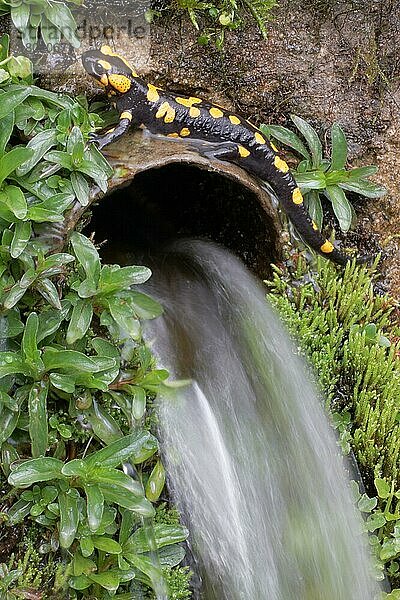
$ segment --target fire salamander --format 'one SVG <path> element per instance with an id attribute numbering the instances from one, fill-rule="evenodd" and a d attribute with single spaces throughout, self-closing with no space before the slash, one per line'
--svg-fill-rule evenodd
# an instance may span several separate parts
<path id="1" fill-rule="evenodd" d="M 118 125 L 103 135 L 94 135 L 92 139 L 101 149 L 124 134 L 131 125 L 144 126 L 152 133 L 165 135 L 171 138 L 186 138 L 206 142 L 199 149 L 204 155 L 225 161 L 233 162 L 272 186 L 286 212 L 301 236 L 310 247 L 339 264 L 346 264 L 350 258 L 340 252 L 322 235 L 304 207 L 302 194 L 289 170 L 287 163 L 279 156 L 276 148 L 261 133 L 258 128 L 236 114 L 196 97 L 180 96 L 165 92 L 151 84 L 146 83 L 135 71 L 123 57 L 117 54 L 108 46 L 102 46 L 100 50 L 91 50 L 81 55 L 84 69 L 101 84 L 119 112 L 120 118 Z"/>

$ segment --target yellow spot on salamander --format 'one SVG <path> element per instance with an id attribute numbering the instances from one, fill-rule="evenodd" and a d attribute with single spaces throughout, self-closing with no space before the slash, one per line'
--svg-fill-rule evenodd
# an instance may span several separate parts
<path id="1" fill-rule="evenodd" d="M 322 246 L 321 244 L 320 250 L 324 253 L 330 253 L 334 250 L 334 246 L 333 245 L 330 241 L 326 240 Z"/>
<path id="2" fill-rule="evenodd" d="M 264 138 L 260 133 L 256 132 L 255 135 L 255 139 L 257 143 L 261 144 L 265 144 L 266 142 Z"/>
<path id="3" fill-rule="evenodd" d="M 240 120 L 237 116 L 233 115 L 229 115 L 229 119 L 231 123 L 235 125 L 239 125 L 241 121 Z"/>
<path id="4" fill-rule="evenodd" d="M 211 108 L 210 108 L 209 112 L 211 116 L 217 119 L 223 117 L 223 113 L 219 108 L 213 107 Z"/>
<path id="5" fill-rule="evenodd" d="M 101 53 L 108 56 L 117 56 L 117 54 L 112 50 L 110 46 L 106 45 L 103 45 L 100 50 Z"/>
<path id="6" fill-rule="evenodd" d="M 100 83 L 104 86 L 107 86 L 108 84 L 108 78 L 106 74 L 103 74 L 100 79 Z"/>
<path id="7" fill-rule="evenodd" d="M 284 173 L 287 173 L 289 170 L 287 163 L 278 156 L 276 156 L 274 160 L 274 164 L 277 169 Z"/>
<path id="8" fill-rule="evenodd" d="M 121 113 L 120 117 L 121 121 L 123 119 L 128 119 L 130 122 L 132 119 L 132 115 L 129 111 L 125 111 Z"/>
<path id="9" fill-rule="evenodd" d="M 198 118 L 196 117 L 200 116 L 200 111 L 198 107 L 192 106 L 191 108 L 190 106 L 189 113 L 190 117 L 194 118 Z"/>
<path id="10" fill-rule="evenodd" d="M 167 102 L 163 102 L 159 108 L 156 114 L 156 118 L 164 118 L 164 122 L 167 123 L 171 123 L 174 121 L 175 115 L 175 109 Z"/>
<path id="11" fill-rule="evenodd" d="M 183 128 L 180 132 L 180 136 L 185 137 L 189 136 L 190 134 L 190 132 L 188 128 Z"/>
<path id="12" fill-rule="evenodd" d="M 138 75 L 125 58 L 112 50 L 110 46 L 106 45 L 103 45 L 100 50 L 101 53 L 107 56 L 115 57 L 121 60 L 128 68 L 131 72 L 131 73 L 134 77 L 138 77 Z"/>
<path id="13" fill-rule="evenodd" d="M 315 231 L 319 230 L 318 229 L 318 225 L 315 223 L 316 222 L 312 220 L 312 226 Z"/>
<path id="14" fill-rule="evenodd" d="M 241 157 L 244 158 L 248 157 L 250 153 L 247 149 L 240 145 L 238 145 L 238 150 Z"/>
<path id="15" fill-rule="evenodd" d="M 157 102 L 159 99 L 159 95 L 157 89 L 154 85 L 150 84 L 148 84 L 147 100 L 151 102 Z"/>
<path id="16" fill-rule="evenodd" d="M 112 66 L 108 61 L 103 60 L 99 60 L 98 62 L 106 71 L 111 70 Z"/>
<path id="17" fill-rule="evenodd" d="M 177 103 L 178 103 L 184 106 L 189 107 L 193 106 L 194 104 L 198 104 L 202 102 L 202 100 L 198 98 L 194 97 L 185 98 L 181 97 L 176 97 L 175 99 Z"/>
<path id="18" fill-rule="evenodd" d="M 277 153 L 279 152 L 278 148 L 271 142 L 270 141 L 270 145 L 273 150 Z"/>
<path id="19" fill-rule="evenodd" d="M 131 84 L 131 83 L 128 77 L 124 75 L 115 74 L 111 74 L 108 78 L 110 85 L 119 92 L 121 93 L 125 93 L 130 90 Z"/>
<path id="20" fill-rule="evenodd" d="M 172 133 L 167 134 L 167 137 L 175 138 L 179 138 L 180 137 L 178 133 L 174 132 Z"/>
<path id="21" fill-rule="evenodd" d="M 303 197 L 299 188 L 297 188 L 293 191 L 292 195 L 292 199 L 295 204 L 299 205 L 303 203 Z"/>

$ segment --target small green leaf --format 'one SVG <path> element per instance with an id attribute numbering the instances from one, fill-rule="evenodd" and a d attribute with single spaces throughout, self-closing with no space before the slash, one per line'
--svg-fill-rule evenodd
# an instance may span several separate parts
<path id="1" fill-rule="evenodd" d="M 74 191 L 79 202 L 83 206 L 87 206 L 89 202 L 89 194 L 90 190 L 89 185 L 86 179 L 83 175 L 78 172 L 72 172 L 71 175 L 71 183 Z"/>
<path id="2" fill-rule="evenodd" d="M 15 309 L 12 309 L 0 315 L 0 340 L 16 337 L 22 333 L 24 329 L 24 325 L 19 317 L 19 311 Z"/>
<path id="3" fill-rule="evenodd" d="M 346 172 L 348 179 L 352 180 L 356 179 L 365 178 L 369 177 L 377 173 L 378 169 L 378 167 L 374 165 L 369 165 L 371 166 L 357 167 L 352 169 Z"/>
<path id="4" fill-rule="evenodd" d="M 140 266 L 131 266 L 121 267 L 118 265 L 104 265 L 101 270 L 98 292 L 102 294 L 108 294 L 124 290 L 133 285 L 145 283 L 151 277 L 151 271 L 149 268 Z"/>
<path id="5" fill-rule="evenodd" d="M 17 451 L 14 446 L 6 442 L 1 442 L 1 467 L 5 476 L 8 477 L 10 473 L 11 469 L 11 464 L 19 459 L 19 455 Z M 1 422 L 1 415 L 0 420 Z"/>
<path id="6" fill-rule="evenodd" d="M 365 522 L 364 527 L 365 531 L 373 532 L 382 527 L 386 525 L 386 519 L 384 514 L 380 511 L 372 513 Z M 372 536 L 372 541 L 374 538 Z"/>
<path id="7" fill-rule="evenodd" d="M 18 423 L 19 417 L 19 411 L 11 410 L 5 407 L 0 413 L 0 446 L 11 436 L 15 429 Z"/>
<path id="8" fill-rule="evenodd" d="M 122 548 L 118 542 L 112 539 L 105 536 L 92 536 L 94 547 L 107 553 L 112 554 L 119 554 L 122 552 Z"/>
<path id="9" fill-rule="evenodd" d="M 48 383 L 40 382 L 31 387 L 28 400 L 29 422 L 29 433 L 31 441 L 32 456 L 35 458 L 40 456 L 44 456 L 47 450 L 48 444 L 48 431 L 47 408 Z"/>
<path id="10" fill-rule="evenodd" d="M 86 279 L 81 285 L 78 292 L 81 297 L 90 297 L 96 293 L 100 277 L 100 259 L 97 251 L 92 242 L 86 237 L 81 234 L 74 232 L 71 237 L 71 242 L 75 255 L 85 271 Z"/>
<path id="11" fill-rule="evenodd" d="M 71 350 L 57 350 L 47 346 L 43 355 L 43 361 L 47 371 L 59 370 L 69 375 L 71 371 L 82 372 L 87 372 L 92 373 L 113 368 L 116 362 L 112 359 L 104 358 L 87 356 L 83 353 Z"/>
<path id="12" fill-rule="evenodd" d="M 87 498 L 87 515 L 89 528 L 92 532 L 96 532 L 100 526 L 103 514 L 104 506 L 104 496 L 98 484 L 84 484 L 84 488 Z M 92 536 L 93 543 L 96 548 L 103 549 L 96 545 L 96 540 Z"/>
<path id="13" fill-rule="evenodd" d="M 157 440 L 149 432 L 142 430 L 133 433 L 119 439 L 102 449 L 88 456 L 85 460 L 89 466 L 101 465 L 103 467 L 115 467 L 131 458 L 137 463 L 142 462 L 141 457 L 151 451 L 152 455 L 158 448 Z"/>
<path id="14" fill-rule="evenodd" d="M 70 345 L 74 343 L 78 340 L 84 337 L 90 326 L 93 315 L 93 307 L 90 300 L 79 298 L 74 306 L 68 327 L 66 338 L 67 345 Z"/>
<path id="15" fill-rule="evenodd" d="M 9 72 L 11 76 L 15 78 L 17 77 L 23 79 L 30 77 L 32 74 L 32 70 L 33 68 L 32 63 L 28 57 L 22 56 L 12 56 L 7 66 Z M 27 6 L 24 2 L 21 6 Z"/>
<path id="16" fill-rule="evenodd" d="M 340 126 L 336 122 L 332 127 L 331 134 L 332 146 L 332 150 L 331 165 L 330 170 L 333 171 L 344 169 L 346 165 L 347 159 L 347 153 L 348 151 L 346 138 L 344 132 Z"/>
<path id="17" fill-rule="evenodd" d="M 57 373 L 51 373 L 49 379 L 52 386 L 65 392 L 71 394 L 75 392 L 75 382 L 74 378 L 70 376 Z"/>
<path id="18" fill-rule="evenodd" d="M 138 318 L 143 320 L 148 319 L 153 319 L 161 315 L 163 311 L 162 306 L 156 301 L 149 296 L 143 293 L 134 291 L 130 291 L 122 295 L 123 299 L 125 300 Z"/>
<path id="19" fill-rule="evenodd" d="M 386 188 L 383 187 L 363 179 L 361 178 L 355 180 L 349 180 L 345 182 L 339 183 L 340 187 L 346 190 L 354 192 L 364 196 L 368 198 L 378 198 L 386 194 L 387 192 Z"/>
<path id="20" fill-rule="evenodd" d="M 96 466 L 90 473 L 87 479 L 92 483 L 97 483 L 101 486 L 110 486 L 116 488 L 123 488 L 129 492 L 132 496 L 136 496 L 140 498 L 144 498 L 144 493 L 142 484 L 123 472 L 111 467 Z"/>
<path id="21" fill-rule="evenodd" d="M 80 477 L 85 479 L 89 472 L 87 465 L 84 459 L 73 459 L 68 462 L 63 466 L 61 471 L 63 475 L 70 477 Z"/>
<path id="22" fill-rule="evenodd" d="M 319 167 L 322 160 L 322 146 L 320 140 L 316 131 L 311 125 L 301 118 L 295 115 L 291 115 L 292 121 L 302 134 L 306 140 L 310 149 L 312 158 L 312 163 L 313 167 L 317 169 Z"/>
<path id="23" fill-rule="evenodd" d="M 61 471 L 64 462 L 52 457 L 42 457 L 28 460 L 21 463 L 12 469 L 10 476 L 8 478 L 10 485 L 19 488 L 28 487 L 35 483 L 54 479 L 63 478 Z"/>
<path id="24" fill-rule="evenodd" d="M 58 497 L 60 513 L 59 541 L 62 548 L 69 548 L 73 542 L 75 538 L 79 522 L 79 511 L 78 504 L 79 494 L 76 489 L 71 489 L 66 492 L 61 492 Z"/>
<path id="25" fill-rule="evenodd" d="M 94 546 L 91 537 L 87 536 L 88 537 L 82 537 L 80 540 L 80 545 L 81 551 L 83 556 L 86 557 L 90 556 L 93 552 L 94 550 Z"/>
<path id="26" fill-rule="evenodd" d="M 32 229 L 30 221 L 20 221 L 16 223 L 12 243 L 11 241 L 10 252 L 12 258 L 18 258 L 22 253 L 25 249 L 30 239 L 32 234 Z"/>
<path id="27" fill-rule="evenodd" d="M 98 573 L 97 574 L 93 573 L 87 576 L 94 582 L 104 588 L 109 592 L 114 593 L 118 589 L 120 582 L 120 577 L 119 572 L 114 572 L 109 570 L 104 572 Z"/>
<path id="28" fill-rule="evenodd" d="M 28 288 L 20 283 L 21 282 L 16 282 L 12 287 L 8 294 L 5 295 L 3 302 L 3 307 L 6 309 L 10 309 L 14 307 L 23 296 Z M 1 371 L 1 365 L 0 367 L 0 373 Z"/>
<path id="29" fill-rule="evenodd" d="M 9 141 L 13 131 L 15 123 L 15 116 L 13 111 L 10 113 L 1 120 L 0 127 L 0 158 L 4 154 L 7 145 Z"/>
<path id="30" fill-rule="evenodd" d="M 161 523 L 157 523 L 153 526 L 155 541 L 158 548 L 185 541 L 188 536 L 188 530 L 184 527 L 180 525 L 168 525 Z M 137 553 L 143 553 L 151 551 L 149 538 L 145 529 L 141 527 L 134 532 L 124 546 L 124 550 Z"/>
<path id="31" fill-rule="evenodd" d="M 37 347 L 38 316 L 35 312 L 29 314 L 26 322 L 21 344 L 21 349 L 25 359 L 29 365 L 40 369 L 42 365 L 40 356 L 40 352 Z"/>
<path id="32" fill-rule="evenodd" d="M 26 200 L 24 194 L 20 188 L 16 186 L 12 185 L 7 185 L 4 190 L 0 195 L 0 200 L 5 203 L 8 209 L 19 219 L 23 219 L 26 217 L 28 209 Z"/>
<path id="33" fill-rule="evenodd" d="M 314 171 L 306 173 L 295 173 L 295 179 L 297 184 L 303 192 L 313 189 L 320 190 L 324 190 L 326 187 L 326 179 L 324 174 L 320 171 Z"/>
<path id="34" fill-rule="evenodd" d="M 352 213 L 351 206 L 345 194 L 341 188 L 337 186 L 328 186 L 326 189 L 326 194 L 332 203 L 333 210 L 339 222 L 340 227 L 342 231 L 346 232 L 350 229 L 352 221 Z"/>
<path id="35" fill-rule="evenodd" d="M 141 329 L 139 320 L 132 315 L 132 312 L 129 306 L 122 298 L 116 297 L 107 299 L 107 301 L 111 315 L 120 328 L 122 337 L 125 336 L 130 337 L 135 340 L 139 340 L 141 336 Z"/>
<path id="36" fill-rule="evenodd" d="M 93 400 L 92 407 L 86 412 L 86 419 L 91 426 L 95 435 L 106 444 L 109 444 L 121 438 L 122 432 L 117 422 L 97 401 Z"/>
<path id="37" fill-rule="evenodd" d="M 165 470 L 160 460 L 158 460 L 156 464 L 151 473 L 146 486 L 146 498 L 152 502 L 156 502 L 159 498 L 164 487 L 165 483 Z"/>
<path id="38" fill-rule="evenodd" d="M 24 521 L 27 516 L 29 515 L 31 506 L 32 506 L 32 502 L 23 499 L 19 499 L 7 512 L 8 525 L 13 526 Z"/>
<path id="39" fill-rule="evenodd" d="M 11 352 L 0 352 L 0 378 L 8 375 L 20 373 L 20 374 L 29 375 L 30 373 L 30 369 L 22 358 L 19 353 L 10 351 Z"/>
<path id="40" fill-rule="evenodd" d="M 61 311 L 61 304 L 58 291 L 56 287 L 50 279 L 46 278 L 41 278 L 36 284 L 36 289 L 51 306 Z"/>
<path id="41" fill-rule="evenodd" d="M 377 505 L 377 499 L 375 498 L 370 498 L 365 494 L 363 494 L 358 502 L 358 507 L 361 512 L 371 512 Z"/>
<path id="42" fill-rule="evenodd" d="M 57 131 L 54 129 L 48 129 L 40 132 L 29 141 L 26 147 L 32 149 L 32 156 L 15 170 L 18 177 L 26 175 L 43 157 L 49 149 L 57 143 Z"/>
<path id="43" fill-rule="evenodd" d="M 306 207 L 309 214 L 311 218 L 317 225 L 319 230 L 322 231 L 323 221 L 323 211 L 321 203 L 320 196 L 317 190 L 311 190 L 305 194 L 304 198 Z"/>
<path id="44" fill-rule="evenodd" d="M 28 26 L 30 14 L 30 5 L 22 3 L 18 5 L 12 5 L 11 11 L 11 15 L 14 26 L 22 33 Z"/>
<path id="45" fill-rule="evenodd" d="M 61 311 L 57 309 L 50 309 L 42 311 L 39 315 L 39 323 L 37 335 L 37 340 L 39 344 L 43 340 L 57 331 L 66 315 Z"/>
<path id="46" fill-rule="evenodd" d="M 282 126 L 270 125 L 261 125 L 260 130 L 268 137 L 272 137 L 279 141 L 285 145 L 295 150 L 302 156 L 306 159 L 310 161 L 310 155 L 305 146 L 298 136 L 290 130 Z"/>
<path id="47" fill-rule="evenodd" d="M 70 587 L 75 590 L 81 591 L 86 589 L 90 587 L 93 583 L 91 579 L 87 576 L 87 575 L 83 574 L 75 577 L 71 577 L 68 582 Z M 91 552 L 87 555 L 90 556 Z M 82 544 L 82 539 L 81 542 Z"/>
<path id="48" fill-rule="evenodd" d="M 74 48 L 79 48 L 80 42 L 76 32 L 77 26 L 72 14 L 67 5 L 59 2 L 55 2 L 53 3 L 47 3 L 45 10 L 45 15 L 49 21 L 55 25 L 56 27 Z"/>
<path id="49" fill-rule="evenodd" d="M 384 479 L 380 478 L 374 478 L 374 483 L 378 493 L 378 496 L 383 499 L 389 498 L 390 494 L 390 485 Z"/>
<path id="50" fill-rule="evenodd" d="M 2 119 L 10 113 L 26 99 L 30 95 L 31 91 L 30 86 L 24 86 L 19 89 L 13 89 L 9 91 L 2 93 L 0 97 L 1 98 L 0 107 L 0 119 Z M 3 182 L 2 173 L 2 168 L 0 162 L 0 178 Z M 26 158 L 20 161 L 20 165 L 25 159 L 29 158 L 30 154 L 29 155 L 25 154 Z M 18 148 L 18 150 L 23 150 L 23 148 Z M 14 170 L 17 165 L 10 170 Z"/>
<path id="51" fill-rule="evenodd" d="M 67 141 L 67 152 L 71 155 L 73 164 L 75 167 L 79 167 L 83 159 L 84 153 L 84 142 L 82 132 L 78 126 L 74 126 L 72 129 Z"/>
<path id="52" fill-rule="evenodd" d="M 132 405 L 131 412 L 134 419 L 139 420 L 144 416 L 146 408 L 146 395 L 145 391 L 142 387 L 136 386 L 129 386 L 129 392 L 132 396 L 132 401 L 131 399 Z"/>
<path id="53" fill-rule="evenodd" d="M 182 545 L 172 544 L 173 545 L 165 546 L 158 551 L 158 555 L 161 566 L 167 566 L 171 568 L 180 564 L 185 556 L 185 551 Z"/>
<path id="54" fill-rule="evenodd" d="M 105 500 L 110 503 L 110 502 L 122 507 L 130 510 L 143 517 L 153 517 L 155 512 L 151 503 L 143 496 L 134 496 L 131 491 L 125 488 L 115 486 L 106 484 L 102 484 L 101 487 Z"/>

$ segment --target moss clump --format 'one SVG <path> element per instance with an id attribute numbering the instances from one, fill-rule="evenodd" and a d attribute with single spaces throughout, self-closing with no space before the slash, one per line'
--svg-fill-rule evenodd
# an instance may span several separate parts
<path id="1" fill-rule="evenodd" d="M 267 283 L 270 290 L 268 296 L 298 343 L 301 351 L 310 360 L 330 410 L 345 413 L 346 409 L 351 415 L 351 442 L 359 462 L 368 475 L 367 485 L 374 477 L 382 477 L 395 482 L 396 490 L 400 484 L 399 461 L 400 439 L 400 373 L 398 328 L 393 317 L 395 302 L 386 296 L 374 295 L 373 280 L 376 265 L 371 269 L 351 263 L 343 270 L 322 259 L 318 259 L 315 269 L 312 273 L 301 255 L 283 270 L 275 267 L 273 280 Z"/>

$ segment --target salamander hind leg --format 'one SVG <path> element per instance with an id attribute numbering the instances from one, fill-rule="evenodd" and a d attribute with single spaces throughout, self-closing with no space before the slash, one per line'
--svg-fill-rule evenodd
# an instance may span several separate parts
<path id="1" fill-rule="evenodd" d="M 211 160 L 218 160 L 231 162 L 238 158 L 238 145 L 232 142 L 210 142 L 194 139 L 190 139 L 190 146 L 199 154 Z"/>

